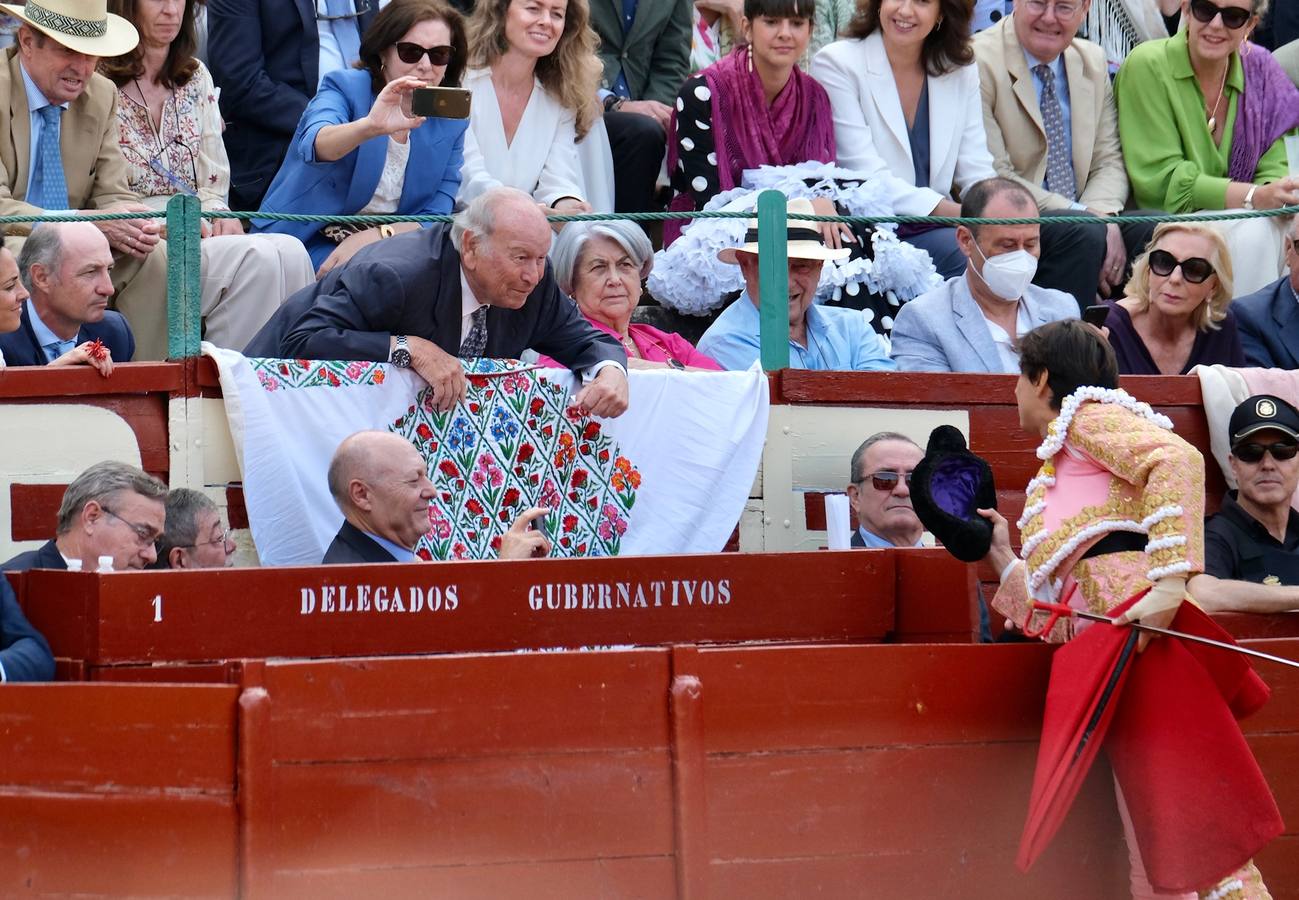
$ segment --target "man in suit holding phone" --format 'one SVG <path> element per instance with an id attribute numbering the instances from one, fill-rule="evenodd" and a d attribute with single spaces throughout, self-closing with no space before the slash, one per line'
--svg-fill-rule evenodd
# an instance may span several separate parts
<path id="1" fill-rule="evenodd" d="M 395 236 L 362 248 L 350 261 L 294 295 L 282 306 L 243 352 L 251 357 L 387 361 L 399 367 L 411 368 L 431 385 L 437 409 L 448 410 L 464 399 L 467 385 L 459 357 L 518 358 L 525 348 L 553 358 L 576 371 L 585 385 L 573 396 L 574 404 L 595 416 L 616 417 L 627 409 L 626 353 L 614 337 L 593 327 L 558 288 L 548 257 L 552 233 L 543 213 L 529 194 L 500 186 L 475 197 L 450 226 L 441 224 Z"/>

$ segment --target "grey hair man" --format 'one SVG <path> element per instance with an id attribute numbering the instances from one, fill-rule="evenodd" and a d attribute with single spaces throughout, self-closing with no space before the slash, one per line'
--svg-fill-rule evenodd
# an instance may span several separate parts
<path id="1" fill-rule="evenodd" d="M 464 399 L 467 385 L 460 357 L 517 358 L 526 348 L 551 357 L 578 373 L 584 385 L 573 397 L 574 404 L 596 416 L 619 416 L 627 407 L 626 354 L 615 339 L 588 323 L 560 291 L 547 258 L 552 234 L 543 214 L 529 195 L 511 188 L 493 188 L 474 198 L 449 226 L 440 224 L 375 242 L 288 300 L 244 351 L 248 356 L 385 361 L 412 369 L 431 385 L 435 407 L 445 411 Z"/>
<path id="2" fill-rule="evenodd" d="M 380 431 L 360 431 L 344 439 L 335 452 L 328 471 L 329 489 L 345 519 L 322 560 L 323 564 L 348 564 L 415 561 L 415 546 L 430 527 L 429 504 L 436 492 L 427 474 L 426 462 L 413 445 L 398 435 Z M 550 545 L 543 533 L 529 529 L 533 519 L 550 511 L 544 508 L 531 508 L 519 515 L 503 536 L 498 556 L 502 559 L 522 559 L 549 554 Z"/>
<path id="3" fill-rule="evenodd" d="M 851 541 L 853 548 L 919 547 L 924 529 L 914 511 L 910 497 L 910 484 L 912 472 L 923 457 L 923 450 L 911 439 L 900 433 L 885 431 L 871 435 L 854 451 L 850 466 L 850 481 L 846 489 L 856 526 Z"/>
<path id="4" fill-rule="evenodd" d="M 1284 242 L 1285 260 L 1290 273 L 1258 291 L 1232 300 L 1231 307 L 1236 316 L 1242 347 L 1251 365 L 1267 368 L 1281 368 L 1291 370 L 1299 368 L 1299 215 L 1289 223 Z"/>
<path id="5" fill-rule="evenodd" d="M 228 529 L 224 526 L 216 503 L 203 492 L 186 488 L 177 488 L 168 494 L 165 506 L 165 530 L 156 543 L 157 558 L 154 568 L 167 569 L 222 568 L 230 566 L 235 547 Z"/>
<path id="6" fill-rule="evenodd" d="M 156 559 L 155 542 L 164 531 L 167 488 L 161 481 L 133 466 L 115 461 L 104 461 L 87 468 L 66 489 L 58 512 L 56 537 L 38 549 L 21 553 L 0 566 L 3 571 L 23 571 L 34 568 L 66 569 L 70 560 L 79 560 L 83 571 L 96 571 L 101 558 L 110 556 L 114 570 L 145 569 Z"/>

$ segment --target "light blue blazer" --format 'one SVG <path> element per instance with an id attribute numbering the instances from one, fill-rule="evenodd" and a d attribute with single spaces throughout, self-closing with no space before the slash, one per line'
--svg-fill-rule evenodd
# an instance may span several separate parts
<path id="1" fill-rule="evenodd" d="M 386 160 L 388 138 L 383 136 L 370 139 L 336 162 L 318 161 L 314 148 L 316 135 L 323 126 L 349 123 L 366 115 L 374 102 L 369 71 L 350 69 L 328 73 L 302 115 L 288 152 L 258 211 L 303 214 L 348 215 L 357 213 L 372 199 Z M 429 118 L 410 134 L 411 150 L 397 214 L 450 214 L 460 184 L 464 137 L 469 120 Z M 275 232 L 295 235 L 306 245 L 314 265 L 319 266 L 336 245 L 319 233 L 322 223 L 253 220 L 253 232 Z"/>
<path id="2" fill-rule="evenodd" d="M 986 319 L 970 292 L 964 272 L 903 305 L 896 315 L 891 335 L 891 354 L 900 371 L 1003 373 L 1007 371 L 988 328 Z M 1030 329 L 1059 319 L 1078 318 L 1078 305 L 1072 296 L 1059 291 L 1030 285 L 1021 299 L 1026 308 Z"/>

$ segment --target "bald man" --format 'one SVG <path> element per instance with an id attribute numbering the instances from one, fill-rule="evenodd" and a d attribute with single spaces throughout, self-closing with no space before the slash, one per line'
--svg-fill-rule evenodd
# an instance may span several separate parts
<path id="1" fill-rule="evenodd" d="M 389 432 L 363 431 L 349 436 L 337 448 L 327 474 L 330 490 L 345 520 L 322 560 L 323 564 L 346 564 L 415 561 L 414 547 L 429 528 L 429 503 L 436 493 L 427 473 L 425 460 L 408 440 Z M 532 519 L 550 512 L 544 508 L 531 508 L 520 515 L 503 535 L 498 559 L 522 559 L 548 555 L 551 544 L 541 532 L 529 529 Z"/>

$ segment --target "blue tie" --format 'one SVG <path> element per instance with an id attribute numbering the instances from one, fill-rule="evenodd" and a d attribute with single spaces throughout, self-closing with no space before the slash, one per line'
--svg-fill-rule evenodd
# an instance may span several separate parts
<path id="1" fill-rule="evenodd" d="M 622 26 L 624 35 L 629 34 L 633 25 L 637 8 L 637 0 L 622 0 L 621 4 L 622 10 Z M 629 84 L 626 77 L 625 70 L 620 68 L 618 76 L 611 88 L 612 92 L 623 98 L 631 99 Z"/>
<path id="2" fill-rule="evenodd" d="M 76 345 L 76 339 L 71 340 L 57 341 L 42 345 L 46 354 L 47 362 L 51 363 L 66 353 L 72 350 Z"/>
<path id="3" fill-rule="evenodd" d="M 326 0 L 328 14 L 334 17 L 330 23 L 332 33 L 337 41 L 346 66 L 349 67 L 359 60 L 360 24 L 351 0 Z"/>
<path id="4" fill-rule="evenodd" d="M 32 189 L 27 201 L 36 207 L 47 210 L 61 210 L 69 208 L 68 195 L 61 159 L 60 142 L 60 126 L 62 107 L 48 105 L 37 110 L 43 122 L 34 162 Z"/>

